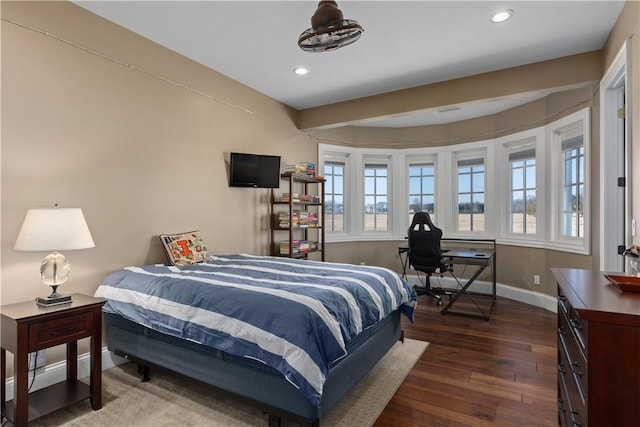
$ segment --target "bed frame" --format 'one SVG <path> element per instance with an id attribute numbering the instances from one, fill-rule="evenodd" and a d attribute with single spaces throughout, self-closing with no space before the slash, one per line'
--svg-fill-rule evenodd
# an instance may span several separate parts
<path id="1" fill-rule="evenodd" d="M 396 310 L 381 322 L 358 335 L 347 347 L 348 355 L 332 366 L 325 384 L 320 404 L 316 406 L 277 371 L 259 362 L 236 356 L 215 349 L 158 332 L 114 314 L 106 313 L 107 343 L 109 350 L 137 364 L 144 381 L 149 381 L 149 367 L 166 369 L 200 381 L 232 394 L 239 399 L 247 401 L 268 413 L 268 426 L 273 427 L 280 426 L 283 417 L 310 426 L 319 426 L 320 421 L 387 352 L 398 341 L 405 341 L 401 327 L 400 313 Z"/>

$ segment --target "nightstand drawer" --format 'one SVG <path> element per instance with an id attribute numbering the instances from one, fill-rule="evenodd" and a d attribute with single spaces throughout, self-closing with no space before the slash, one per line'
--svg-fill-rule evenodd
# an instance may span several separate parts
<path id="1" fill-rule="evenodd" d="M 29 329 L 29 351 L 33 351 L 50 347 L 66 343 L 70 341 L 91 336 L 93 332 L 93 314 L 88 312 L 47 321 L 32 324 Z"/>

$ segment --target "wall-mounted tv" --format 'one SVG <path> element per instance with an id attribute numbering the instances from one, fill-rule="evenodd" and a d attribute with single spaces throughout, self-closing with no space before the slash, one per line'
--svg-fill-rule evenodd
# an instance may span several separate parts
<path id="1" fill-rule="evenodd" d="M 280 156 L 239 153 L 232 152 L 230 155 L 230 176 L 229 187 L 278 188 L 280 184 Z"/>

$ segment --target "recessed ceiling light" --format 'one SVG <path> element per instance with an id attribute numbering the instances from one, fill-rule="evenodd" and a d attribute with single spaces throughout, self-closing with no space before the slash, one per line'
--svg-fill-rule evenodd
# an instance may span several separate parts
<path id="1" fill-rule="evenodd" d="M 309 73 L 309 69 L 308 69 L 304 67 L 297 67 L 293 70 L 295 74 L 300 75 L 305 75 Z"/>
<path id="2" fill-rule="evenodd" d="M 499 23 L 504 22 L 511 18 L 513 16 L 514 12 L 514 11 L 510 9 L 506 9 L 495 13 L 491 18 L 492 23 Z"/>

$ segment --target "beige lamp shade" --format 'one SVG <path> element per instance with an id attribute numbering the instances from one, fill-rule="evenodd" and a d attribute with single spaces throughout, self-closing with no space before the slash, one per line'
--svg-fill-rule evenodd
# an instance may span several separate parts
<path id="1" fill-rule="evenodd" d="M 32 209 L 28 210 L 13 248 L 17 251 L 44 252 L 52 252 L 42 262 L 40 268 L 40 276 L 43 282 L 52 288 L 52 292 L 47 298 L 36 297 L 36 303 L 43 306 L 48 306 L 71 303 L 71 296 L 58 294 L 57 287 L 66 281 L 70 272 L 70 265 L 65 256 L 57 251 L 75 250 L 91 248 L 95 245 L 81 209 L 77 208 L 60 208 L 43 209 Z"/>
<path id="2" fill-rule="evenodd" d="M 26 215 L 14 246 L 15 251 L 45 252 L 86 249 L 94 247 L 95 245 L 81 209 L 77 208 L 46 208 L 44 209 L 29 209 Z"/>

